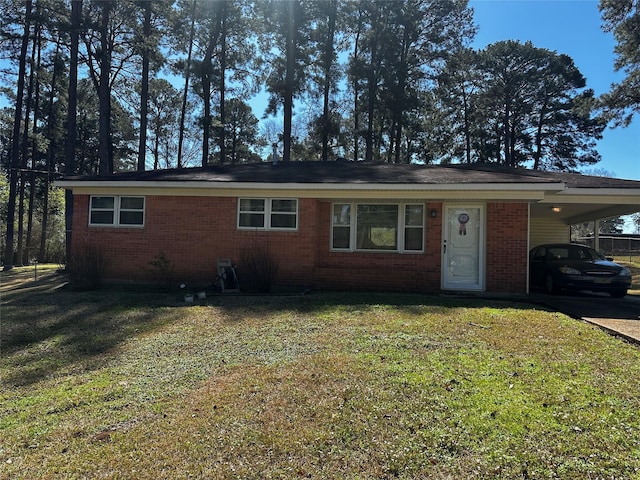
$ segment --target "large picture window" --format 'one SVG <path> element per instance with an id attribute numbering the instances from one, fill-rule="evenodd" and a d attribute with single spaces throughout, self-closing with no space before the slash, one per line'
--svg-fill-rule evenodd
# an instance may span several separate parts
<path id="1" fill-rule="evenodd" d="M 424 251 L 424 205 L 403 203 L 395 204 L 335 203 L 332 207 L 332 229 L 331 246 L 332 250 L 357 251 L 371 251 L 420 252 Z"/>
<path id="2" fill-rule="evenodd" d="M 139 227 L 144 226 L 145 197 L 121 196 L 91 196 L 90 201 L 89 225 L 94 226 L 130 226 Z"/>
<path id="3" fill-rule="evenodd" d="M 238 228 L 257 229 L 286 230 L 296 230 L 298 226 L 298 199 L 274 199 L 252 198 L 240 198 L 238 202 Z"/>

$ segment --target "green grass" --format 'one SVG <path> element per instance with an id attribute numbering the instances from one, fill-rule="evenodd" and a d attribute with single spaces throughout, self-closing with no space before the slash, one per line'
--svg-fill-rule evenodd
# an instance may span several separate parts
<path id="1" fill-rule="evenodd" d="M 148 479 L 201 478 L 315 478 L 319 479 L 410 478 L 640 478 L 640 390 L 640 353 L 637 348 L 586 324 L 524 304 L 410 295 L 358 294 L 315 294 L 297 297 L 210 297 L 196 306 L 184 306 L 179 294 L 109 288 L 92 293 L 54 289 L 61 279 L 53 276 L 46 282 L 9 283 L 3 273 L 0 375 L 0 478 L 125 478 Z"/>

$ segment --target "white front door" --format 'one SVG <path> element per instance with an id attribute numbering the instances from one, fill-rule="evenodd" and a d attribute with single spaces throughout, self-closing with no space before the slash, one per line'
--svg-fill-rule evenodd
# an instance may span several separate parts
<path id="1" fill-rule="evenodd" d="M 473 206 L 451 205 L 445 205 L 443 236 L 443 262 L 442 283 L 443 289 L 462 290 L 484 290 L 484 207 L 480 205 Z"/>

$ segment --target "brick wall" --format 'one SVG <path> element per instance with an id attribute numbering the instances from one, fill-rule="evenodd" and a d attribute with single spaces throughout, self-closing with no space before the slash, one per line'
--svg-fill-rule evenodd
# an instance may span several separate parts
<path id="1" fill-rule="evenodd" d="M 487 227 L 486 242 L 486 290 L 490 292 L 521 293 L 526 292 L 528 255 L 528 205 L 524 203 L 488 203 L 486 210 L 486 223 Z"/>
<path id="2" fill-rule="evenodd" d="M 279 274 L 283 279 L 295 279 L 303 284 L 310 283 L 313 264 L 315 260 L 315 200 L 299 199 L 299 228 L 297 232 L 257 231 L 238 230 L 236 226 L 237 210 L 237 199 L 229 197 L 201 197 L 147 196 L 145 208 L 145 227 L 138 228 L 88 227 L 89 196 L 75 194 L 74 207 L 73 248 L 80 248 L 87 242 L 98 247 L 108 260 L 106 274 L 107 279 L 135 282 L 140 281 L 152 281 L 154 277 L 150 262 L 162 252 L 174 264 L 177 281 L 207 284 L 215 280 L 217 260 L 223 258 L 238 264 L 243 250 L 254 245 L 268 245 L 280 265 Z"/>
<path id="3" fill-rule="evenodd" d="M 426 215 L 425 252 L 420 254 L 330 252 L 331 202 L 312 199 L 299 199 L 299 229 L 295 232 L 237 230 L 237 199 L 232 197 L 146 196 L 145 228 L 88 227 L 89 195 L 74 195 L 73 248 L 77 249 L 87 242 L 98 247 L 108 260 L 106 278 L 114 280 L 137 282 L 155 280 L 150 262 L 162 252 L 175 264 L 176 281 L 206 284 L 215 281 L 217 260 L 225 257 L 238 264 L 243 250 L 254 245 L 267 244 L 279 262 L 278 283 L 282 285 L 307 285 L 325 289 L 360 289 L 400 291 L 434 292 L 440 289 L 441 269 L 442 203 L 427 203 L 426 212 L 436 209 L 436 219 Z M 526 287 L 527 243 L 527 204 L 488 203 L 487 207 L 486 286 L 488 291 L 524 292 Z M 242 278 L 242 264 L 238 275 Z"/>
<path id="4" fill-rule="evenodd" d="M 425 231 L 425 252 L 418 254 L 343 252 L 330 252 L 330 232 L 331 205 L 330 201 L 322 201 L 318 208 L 318 223 L 321 227 L 318 232 L 317 253 L 317 264 L 314 270 L 314 276 L 319 287 L 327 289 L 361 289 L 395 291 L 433 292 L 440 290 L 440 271 L 441 257 L 440 252 L 442 225 L 441 203 L 430 203 L 426 205 L 426 212 L 436 208 L 437 218 L 431 218 L 427 213 Z"/>

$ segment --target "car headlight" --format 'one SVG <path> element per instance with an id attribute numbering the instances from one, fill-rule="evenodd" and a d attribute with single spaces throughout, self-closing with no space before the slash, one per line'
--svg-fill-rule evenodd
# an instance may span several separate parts
<path id="1" fill-rule="evenodd" d="M 580 275 L 583 273 L 575 268 L 568 266 L 563 266 L 559 268 L 560 272 L 567 275 Z"/>
<path id="2" fill-rule="evenodd" d="M 630 270 L 626 268 L 622 268 L 620 272 L 619 273 L 620 276 L 631 276 L 631 272 Z"/>

